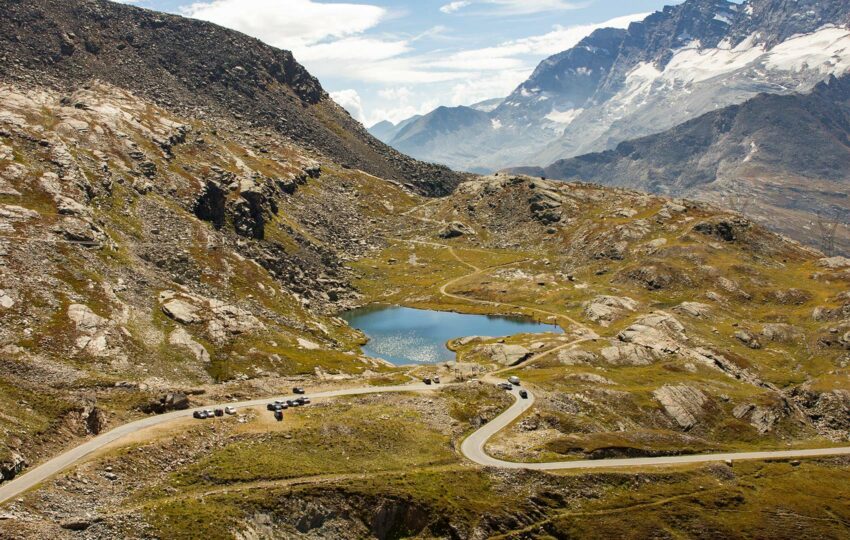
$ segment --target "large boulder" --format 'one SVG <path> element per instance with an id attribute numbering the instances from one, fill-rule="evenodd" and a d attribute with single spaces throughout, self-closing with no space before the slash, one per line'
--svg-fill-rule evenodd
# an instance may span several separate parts
<path id="1" fill-rule="evenodd" d="M 769 324 L 764 325 L 761 334 L 767 341 L 786 343 L 801 343 L 805 338 L 805 332 L 799 327 L 787 324 L 779 323 Z"/>
<path id="2" fill-rule="evenodd" d="M 690 430 L 697 424 L 704 414 L 704 407 L 708 401 L 708 397 L 699 389 L 686 385 L 666 385 L 653 392 L 653 396 L 659 401 L 666 412 L 684 430 Z"/>
<path id="3" fill-rule="evenodd" d="M 501 365 L 508 366 L 512 366 L 517 364 L 528 358 L 531 354 L 530 350 L 519 345 L 503 344 L 492 344 L 479 347 L 475 350 L 493 361 Z"/>
<path id="4" fill-rule="evenodd" d="M 658 356 L 652 349 L 639 345 L 624 343 L 615 343 L 614 345 L 603 348 L 600 352 L 605 361 L 611 364 L 621 366 L 633 366 L 648 365 L 657 360 Z"/>
<path id="5" fill-rule="evenodd" d="M 662 311 L 658 311 L 642 317 L 618 334 L 617 338 L 623 342 L 645 347 L 657 354 L 670 354 L 679 352 L 683 348 L 681 343 L 687 340 L 684 327 L 674 316 Z"/>
<path id="6" fill-rule="evenodd" d="M 0 482 L 11 480 L 21 472 L 28 466 L 28 462 L 22 455 L 15 452 L 10 452 L 9 455 L 0 462 Z"/>
<path id="7" fill-rule="evenodd" d="M 234 336 L 259 331 L 265 329 L 265 325 L 252 314 L 247 311 L 219 300 L 183 292 L 164 291 L 159 294 L 159 300 L 163 313 L 179 323 L 186 325 L 197 325 L 203 328 L 210 339 L 216 342 L 223 342 Z M 174 338 L 185 343 L 175 343 L 179 345 L 186 345 L 182 335 L 178 335 Z M 190 345 L 198 354 L 204 354 L 197 348 Z"/>
<path id="8" fill-rule="evenodd" d="M 697 302 L 683 302 L 674 308 L 673 311 L 680 314 L 686 315 L 693 318 L 704 319 L 711 317 L 711 307 L 705 304 Z"/>
<path id="9" fill-rule="evenodd" d="M 590 320 L 603 326 L 607 326 L 612 322 L 622 317 L 629 312 L 635 311 L 639 305 L 637 301 L 627 297 L 621 297 L 604 295 L 600 295 L 588 301 L 583 304 L 585 316 Z"/>
<path id="10" fill-rule="evenodd" d="M 824 258 L 818 260 L 818 266 L 828 269 L 842 269 L 850 267 L 850 258 L 845 257 L 841 256 L 836 256 L 832 257 Z"/>
<path id="11" fill-rule="evenodd" d="M 96 356 L 103 356 L 108 354 L 108 335 L 111 327 L 109 320 L 94 313 L 88 306 L 81 304 L 71 304 L 68 308 L 67 313 L 68 317 L 74 324 L 78 336 L 75 343 L 78 350 Z"/>
<path id="12" fill-rule="evenodd" d="M 185 329 L 181 328 L 176 328 L 169 336 L 168 340 L 171 345 L 182 347 L 192 353 L 196 360 L 205 364 L 209 364 L 211 360 L 209 353 L 203 345 L 195 341 Z"/>
<path id="13" fill-rule="evenodd" d="M 445 239 L 450 239 L 468 235 L 474 235 L 474 231 L 468 226 L 461 222 L 455 221 L 446 225 L 439 233 L 439 237 Z"/>
<path id="14" fill-rule="evenodd" d="M 186 394 L 179 392 L 169 392 L 161 396 L 154 402 L 150 403 L 142 408 L 144 412 L 161 414 L 165 412 L 179 410 L 185 410 L 189 408 L 190 404 L 188 396 Z"/>

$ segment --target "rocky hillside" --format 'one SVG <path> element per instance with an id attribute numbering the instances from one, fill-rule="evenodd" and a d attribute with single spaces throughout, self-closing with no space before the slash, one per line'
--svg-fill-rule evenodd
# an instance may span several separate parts
<path id="1" fill-rule="evenodd" d="M 199 391 L 216 382 L 382 369 L 382 364 L 360 357 L 357 345 L 362 338 L 330 313 L 361 302 L 345 263 L 378 244 L 387 231 L 397 228 L 398 212 L 416 202 L 413 192 L 398 184 L 344 168 L 322 156 L 293 145 L 273 130 L 248 131 L 238 121 L 180 117 L 116 86 L 97 81 L 72 92 L 24 89 L 7 83 L 0 86 L 0 342 L 0 405 L 9 413 L 0 418 L 2 463 L 11 451 L 30 462 L 57 443 L 141 413 L 174 407 L 174 396 Z M 8 465 L 3 474 L 12 474 L 16 466 Z"/>
<path id="2" fill-rule="evenodd" d="M 558 161 L 547 167 L 518 169 L 524 172 L 548 177 L 628 187 L 661 194 L 710 200 L 757 217 L 775 229 L 827 251 L 850 251 L 850 232 L 846 227 L 850 217 L 846 194 L 850 173 L 850 76 L 821 83 L 809 94 L 784 96 L 763 94 L 744 103 L 709 113 L 662 133 L 621 143 L 614 150 Z M 833 231 L 834 223 L 842 224 Z"/>
<path id="3" fill-rule="evenodd" d="M 492 123 L 482 129 L 483 122 L 460 114 L 452 126 L 426 132 L 415 145 L 405 146 L 400 139 L 389 143 L 415 156 L 466 170 L 496 170 L 507 166 L 548 164 L 559 159 L 610 149 L 623 141 L 664 130 L 717 108 L 741 103 L 762 92 L 781 94 L 808 91 L 831 74 L 840 75 L 850 70 L 846 50 L 850 43 L 850 8 L 840 0 L 818 1 L 749 0 L 740 4 L 726 0 L 688 0 L 676 6 L 669 6 L 624 29 L 599 29 L 572 48 L 542 61 L 533 74 L 495 109 L 487 113 Z"/>
<path id="4" fill-rule="evenodd" d="M 446 194 L 457 184 L 461 177 L 447 169 L 418 162 L 386 147 L 372 137 L 325 93 L 319 82 L 298 63 L 290 52 L 278 50 L 242 34 L 207 23 L 141 9 L 104 0 L 39 0 L 23 2 L 8 0 L 2 3 L 4 15 L 0 24 L 0 79 L 26 85 L 48 85 L 57 90 L 72 90 L 94 78 L 128 90 L 180 115 L 230 118 L 257 129 L 270 129 L 303 146 L 333 158 L 340 164 L 383 177 L 412 183 L 424 194 Z"/>

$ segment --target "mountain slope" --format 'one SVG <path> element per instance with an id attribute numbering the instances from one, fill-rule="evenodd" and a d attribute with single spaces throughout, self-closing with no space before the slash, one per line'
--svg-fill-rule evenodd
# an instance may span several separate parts
<path id="1" fill-rule="evenodd" d="M 407 148 L 413 155 L 467 170 L 494 169 L 525 164 L 540 165 L 577 155 L 613 148 L 617 143 L 664 130 L 719 107 L 738 104 L 763 92 L 782 94 L 808 91 L 831 74 L 840 75 L 850 71 L 850 59 L 845 52 L 850 46 L 850 5 L 839 0 L 817 1 L 752 0 L 739 4 L 725 0 L 689 0 L 679 5 L 666 7 L 624 30 L 599 29 L 572 48 L 542 61 L 530 78 L 523 83 L 494 110 L 489 113 L 492 124 L 489 129 L 478 123 L 459 122 L 445 135 L 435 132 L 427 148 Z"/>
<path id="2" fill-rule="evenodd" d="M 369 133 L 374 137 L 387 144 L 404 128 L 411 123 L 421 118 L 421 115 L 415 115 L 411 117 L 394 124 L 388 121 L 382 121 L 368 128 Z"/>
<path id="3" fill-rule="evenodd" d="M 274 129 L 297 142 L 336 159 L 340 163 L 391 179 L 415 184 L 423 193 L 446 194 L 460 181 L 460 176 L 444 168 L 421 163 L 393 151 L 367 134 L 364 128 L 331 100 L 318 81 L 296 62 L 291 53 L 273 48 L 247 36 L 207 23 L 100 0 L 18 1 L 4 0 L 1 5 L 5 15 L 0 22 L 0 75 L 5 80 L 44 84 L 73 90 L 95 78 L 134 92 L 178 113 L 200 113 L 220 115 L 251 123 L 258 128 Z"/>
<path id="4" fill-rule="evenodd" d="M 759 217 L 776 229 L 790 236 L 824 248 L 820 230 L 812 225 L 819 215 L 824 219 L 850 222 L 850 208 L 846 195 L 850 179 L 850 76 L 819 84 L 810 94 L 781 96 L 764 94 L 743 103 L 706 114 L 662 133 L 621 143 L 614 150 L 558 161 L 542 169 L 525 168 L 520 171 L 568 180 L 578 180 L 633 188 L 680 197 L 699 198 L 732 205 Z M 839 247 L 844 251 L 850 250 L 850 238 L 846 229 L 840 228 Z"/>

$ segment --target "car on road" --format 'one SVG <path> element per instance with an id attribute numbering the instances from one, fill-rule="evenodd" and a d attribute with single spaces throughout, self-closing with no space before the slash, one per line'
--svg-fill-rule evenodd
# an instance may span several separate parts
<path id="1" fill-rule="evenodd" d="M 513 385 L 518 386 L 520 385 L 520 379 L 516 376 L 512 376 L 508 378 L 508 382 Z"/>
<path id="2" fill-rule="evenodd" d="M 275 409 L 275 403 L 270 403 L 268 404 L 267 405 L 267 410 L 270 411 L 274 411 Z"/>
<path id="3" fill-rule="evenodd" d="M 496 386 L 501 389 L 505 390 L 510 391 L 514 388 L 513 387 L 510 383 L 498 383 Z"/>
<path id="4" fill-rule="evenodd" d="M 236 410 L 235 408 L 231 406 L 227 406 L 224 410 L 225 414 L 230 415 L 234 415 L 236 414 Z"/>
<path id="5" fill-rule="evenodd" d="M 295 400 L 287 400 L 286 403 L 289 407 L 297 407 L 301 405 L 301 404 L 297 399 Z"/>
<path id="6" fill-rule="evenodd" d="M 432 379 L 435 384 L 440 384 L 440 378 L 437 376 L 436 376 Z"/>
<path id="7" fill-rule="evenodd" d="M 432 383 L 432 379 L 430 378 L 424 378 L 423 381 L 425 385 L 431 385 Z"/>
<path id="8" fill-rule="evenodd" d="M 519 391 L 519 394 L 522 399 L 527 399 L 528 397 L 528 392 L 524 389 L 523 389 Z"/>
<path id="9" fill-rule="evenodd" d="M 214 415 L 217 417 L 223 417 L 225 413 L 223 409 L 222 409 L 219 408 L 214 410 Z"/>
<path id="10" fill-rule="evenodd" d="M 305 397 L 298 398 L 297 402 L 298 401 L 300 405 L 306 405 L 311 403 L 310 399 L 308 397 L 304 396 Z"/>
<path id="11" fill-rule="evenodd" d="M 304 388 L 300 387 L 294 387 L 292 391 L 293 391 L 294 394 L 304 394 L 305 392 Z"/>
<path id="12" fill-rule="evenodd" d="M 214 418 L 216 415 L 214 410 L 212 409 L 208 409 L 204 412 L 206 412 L 206 416 L 209 418 Z"/>
<path id="13" fill-rule="evenodd" d="M 193 412 L 193 418 L 198 419 L 206 419 L 207 417 L 206 411 L 202 410 L 198 411 Z"/>

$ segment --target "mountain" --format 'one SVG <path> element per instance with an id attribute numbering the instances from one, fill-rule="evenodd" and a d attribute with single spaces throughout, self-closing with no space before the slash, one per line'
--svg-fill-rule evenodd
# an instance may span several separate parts
<path id="1" fill-rule="evenodd" d="M 850 60 L 844 51 L 850 46 L 850 4 L 836 0 L 822 1 L 748 0 L 740 4 L 724 0 L 688 0 L 676 6 L 669 6 L 624 29 L 598 29 L 571 49 L 543 60 L 531 76 L 489 114 L 490 128 L 481 118 L 458 115 L 455 124 L 431 135 L 427 145 L 417 148 L 390 142 L 415 156 L 465 170 L 491 170 L 524 164 L 544 165 L 559 159 L 610 149 L 620 142 L 665 130 L 711 110 L 743 102 L 763 92 L 782 94 L 808 91 L 831 74 L 840 75 L 850 70 Z"/>
<path id="2" fill-rule="evenodd" d="M 847 190 L 850 183 L 850 75 L 818 84 L 810 94 L 775 95 L 763 94 L 745 102 L 708 113 L 661 133 L 621 143 L 613 150 L 558 161 L 545 168 L 519 168 L 514 171 L 568 180 L 577 180 L 631 188 L 678 197 L 698 198 L 728 205 L 761 219 L 775 229 L 801 241 L 832 251 L 832 237 L 825 238 L 817 220 L 850 223 L 850 205 L 847 200 Z M 836 247 L 845 253 L 850 251 L 850 232 L 842 225 L 837 231 Z"/>
<path id="3" fill-rule="evenodd" d="M 290 52 L 278 50 L 248 36 L 207 23 L 102 0 L 36 0 L 32 2 L 4 1 L 5 14 L 0 23 L 0 75 L 6 80 L 44 84 L 59 88 L 72 88 L 96 79 L 130 90 L 176 111 L 220 115 L 246 121 L 260 129 L 270 129 L 347 165 L 386 178 L 411 183 L 424 193 L 441 194 L 449 192 L 462 178 L 448 169 L 415 161 L 379 143 L 329 97 L 316 79 L 297 63 Z"/>
<path id="4" fill-rule="evenodd" d="M 386 120 L 379 122 L 368 129 L 369 133 L 383 142 L 390 144 L 397 135 L 409 125 L 419 120 L 424 115 L 415 115 L 395 124 Z M 488 113 L 495 109 L 503 102 L 503 98 L 494 98 L 472 104 L 467 107 L 449 108 L 441 107 L 440 110 L 447 109 L 451 111 L 457 110 L 462 112 L 454 112 L 459 117 L 457 120 L 462 122 L 463 110 L 467 109 L 471 109 L 482 112 Z M 432 122 L 433 116 L 422 122 L 427 125 L 416 127 L 415 130 L 420 132 L 429 130 L 428 124 Z"/>
<path id="5" fill-rule="evenodd" d="M 7 539 L 498 538 L 654 538 L 663 533 L 674 538 L 840 538 L 846 536 L 850 455 L 825 456 L 850 442 L 850 259 L 824 255 L 708 202 L 680 200 L 624 189 L 511 175 L 463 175 L 413 161 L 377 142 L 327 98 L 318 82 L 288 54 L 214 25 L 91 0 L 4 0 L 0 31 L 0 538 Z M 823 122 L 809 134 L 820 150 L 837 152 L 846 121 L 829 105 L 845 94 L 842 80 L 818 88 L 823 100 L 787 105 L 803 125 Z M 428 348 L 456 361 L 400 367 L 367 355 L 369 340 L 408 357 Z M 400 334 L 388 340 L 350 326 L 343 312 L 360 307 Z M 458 338 L 420 340 L 401 307 L 425 310 L 415 329 Z M 457 111 L 447 109 L 426 122 L 433 130 L 450 130 Z M 272 413 L 278 399 L 303 392 L 315 400 Z M 467 321 L 535 333 L 472 332 Z M 524 394 L 492 383 L 519 376 Z M 493 120 L 471 106 L 459 112 L 471 121 Z M 413 124 L 404 129 L 410 140 L 428 140 Z M 468 436 L 499 433 L 478 445 Z M 572 467 L 568 475 L 536 468 Z M 774 111 L 758 125 L 772 130 Z"/>
<path id="6" fill-rule="evenodd" d="M 396 124 L 389 121 L 382 121 L 368 128 L 368 132 L 377 139 L 387 144 L 403 129 L 409 124 L 422 117 L 419 115 L 415 115 L 407 119 L 403 120 Z"/>

